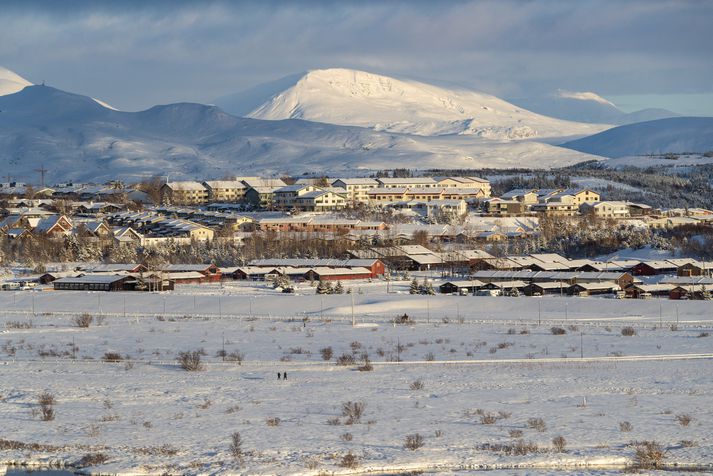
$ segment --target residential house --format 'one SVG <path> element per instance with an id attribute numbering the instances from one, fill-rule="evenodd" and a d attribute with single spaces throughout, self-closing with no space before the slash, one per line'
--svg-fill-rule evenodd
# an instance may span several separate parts
<path id="1" fill-rule="evenodd" d="M 208 200 L 211 202 L 237 202 L 242 201 L 245 197 L 246 192 L 248 188 L 242 181 L 234 180 L 215 180 L 213 181 L 204 181 L 203 184 L 208 193 Z"/>
<path id="2" fill-rule="evenodd" d="M 167 205 L 178 205 L 182 206 L 189 205 L 199 205 L 208 203 L 209 193 L 205 185 L 195 181 L 183 181 L 181 182 L 168 182 L 162 185 L 160 190 L 161 198 L 161 203 Z"/>
<path id="3" fill-rule="evenodd" d="M 629 203 L 622 201 L 599 201 L 601 202 L 583 203 L 580 208 L 580 211 L 585 214 L 591 214 L 598 218 L 614 218 L 612 219 L 626 218 L 630 216 L 629 207 Z"/>
<path id="4" fill-rule="evenodd" d="M 331 182 L 331 186 L 343 188 L 347 191 L 347 200 L 354 202 L 368 203 L 368 191 L 372 189 L 380 187 L 378 180 L 371 178 L 340 178 Z"/>

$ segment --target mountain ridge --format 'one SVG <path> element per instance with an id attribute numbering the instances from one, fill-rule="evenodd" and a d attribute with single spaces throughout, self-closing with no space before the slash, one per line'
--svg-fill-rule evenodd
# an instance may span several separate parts
<path id="1" fill-rule="evenodd" d="M 217 107 L 193 103 L 180 103 L 156 106 L 140 112 L 123 112 L 104 108 L 88 97 L 66 92 L 47 86 L 30 86 L 17 93 L 0 97 L 0 166 L 22 180 L 30 180 L 38 166 L 45 165 L 52 180 L 106 180 L 118 178 L 126 179 L 158 174 L 186 178 L 206 178 L 256 172 L 271 174 L 312 172 L 362 174 L 366 171 L 402 167 L 418 169 L 434 168 L 518 167 L 527 162 L 541 168 L 569 165 L 597 157 L 541 143 L 523 141 L 512 143 L 486 140 L 463 136 L 424 137 L 376 131 L 352 126 L 341 126 L 293 119 L 274 121 L 235 117 Z"/>

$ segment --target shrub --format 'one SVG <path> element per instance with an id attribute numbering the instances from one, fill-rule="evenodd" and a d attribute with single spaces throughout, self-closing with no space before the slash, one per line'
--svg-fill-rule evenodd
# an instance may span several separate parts
<path id="1" fill-rule="evenodd" d="M 88 313 L 84 313 L 77 316 L 73 319 L 74 324 L 78 327 L 83 328 L 88 328 L 92 322 L 93 321 L 93 317 L 89 314 Z"/>
<path id="2" fill-rule="evenodd" d="M 635 466 L 641 469 L 652 469 L 659 468 L 662 464 L 666 456 L 666 452 L 664 448 L 660 443 L 653 441 L 636 442 L 634 458 Z"/>
<path id="3" fill-rule="evenodd" d="M 337 365 L 344 366 L 354 365 L 355 361 L 354 356 L 350 354 L 345 353 L 343 354 L 337 358 Z"/>
<path id="4" fill-rule="evenodd" d="M 327 347 L 320 349 L 321 358 L 325 361 L 330 361 L 333 355 L 333 350 L 331 346 Z"/>
<path id="5" fill-rule="evenodd" d="M 554 335 L 562 335 L 566 334 L 566 330 L 564 328 L 555 326 L 550 328 L 551 332 Z"/>
<path id="6" fill-rule="evenodd" d="M 557 436 L 553 438 L 552 443 L 555 450 L 557 452 L 561 453 L 565 451 L 566 443 L 566 439 L 562 436 Z"/>
<path id="7" fill-rule="evenodd" d="M 512 438 L 521 438 L 523 435 L 523 431 L 518 429 L 513 429 L 509 430 L 509 436 Z"/>
<path id="8" fill-rule="evenodd" d="M 415 434 L 407 435 L 405 439 L 404 447 L 409 450 L 414 451 L 424 446 L 424 438 L 420 434 L 416 433 Z"/>
<path id="9" fill-rule="evenodd" d="M 515 455 L 526 455 L 532 453 L 536 453 L 539 449 L 536 443 L 532 442 L 526 442 L 522 440 L 519 440 L 513 445 L 512 452 Z"/>
<path id="10" fill-rule="evenodd" d="M 267 426 L 274 427 L 280 426 L 281 420 L 279 417 L 270 417 L 266 419 L 266 422 Z"/>
<path id="11" fill-rule="evenodd" d="M 541 418 L 530 418 L 527 423 L 529 428 L 537 430 L 538 432 L 542 432 L 546 431 L 546 425 L 543 419 Z"/>
<path id="12" fill-rule="evenodd" d="M 425 388 L 425 385 L 422 379 L 418 378 L 420 379 L 414 380 L 416 381 L 411 382 L 410 386 L 409 386 L 411 390 L 421 390 Z"/>
<path id="13" fill-rule="evenodd" d="M 488 413 L 484 413 L 483 415 L 482 413 L 480 420 L 481 424 L 485 425 L 489 425 L 494 424 L 497 422 L 497 418 L 495 415 Z"/>
<path id="14" fill-rule="evenodd" d="M 349 442 L 353 440 L 353 436 L 351 433 L 347 432 L 346 432 L 339 436 L 342 441 Z"/>
<path id="15" fill-rule="evenodd" d="M 103 357 L 104 362 L 118 362 L 123 360 L 123 358 L 119 353 L 113 352 L 106 352 Z"/>
<path id="16" fill-rule="evenodd" d="M 107 455 L 103 453 L 88 453 L 79 460 L 72 465 L 79 468 L 84 468 L 88 467 L 95 466 L 106 463 L 109 459 Z"/>
<path id="17" fill-rule="evenodd" d="M 621 432 L 630 432 L 633 430 L 633 426 L 630 422 L 626 421 L 624 421 L 619 423 L 619 428 Z"/>
<path id="18" fill-rule="evenodd" d="M 630 326 L 626 326 L 621 329 L 621 335 L 624 336 L 633 336 L 637 334 L 636 330 L 632 327 Z"/>
<path id="19" fill-rule="evenodd" d="M 349 401 L 342 404 L 342 416 L 348 418 L 345 422 L 346 425 L 350 425 L 360 423 L 362 417 L 366 406 L 365 402 L 355 402 Z"/>
<path id="20" fill-rule="evenodd" d="M 54 395 L 48 392 L 42 392 L 38 397 L 38 403 L 40 406 L 40 417 L 42 421 L 50 421 L 54 420 L 55 416 L 55 412 L 53 406 L 57 403 Z"/>
<path id="21" fill-rule="evenodd" d="M 177 358 L 177 360 L 182 369 L 189 371 L 199 371 L 204 370 L 205 367 L 201 361 L 201 351 L 186 351 L 184 352 L 180 352 Z"/>
<path id="22" fill-rule="evenodd" d="M 242 461 L 243 459 L 243 451 L 242 446 L 243 442 L 241 436 L 239 432 L 234 432 L 231 436 L 231 442 L 229 448 L 232 455 L 235 460 Z"/>
<path id="23" fill-rule="evenodd" d="M 362 356 L 363 364 L 357 368 L 360 371 L 371 371 L 373 370 L 373 366 L 371 362 L 367 353 L 363 353 Z"/>
<path id="24" fill-rule="evenodd" d="M 676 418 L 679 424 L 684 427 L 688 426 L 692 421 L 693 419 L 690 415 L 686 414 L 681 414 L 676 416 Z"/>
<path id="25" fill-rule="evenodd" d="M 424 359 L 425 361 L 430 362 L 435 361 L 435 356 L 432 352 L 428 352 L 425 356 Z"/>
<path id="26" fill-rule="evenodd" d="M 358 461 L 358 457 L 350 451 L 343 456 L 340 461 L 339 466 L 346 468 L 353 469 L 357 467 L 359 463 Z"/>
<path id="27" fill-rule="evenodd" d="M 238 351 L 233 351 L 235 352 L 228 353 L 224 358 L 226 362 L 234 362 L 238 364 L 238 365 L 242 365 L 242 363 L 244 359 L 244 354 Z"/>
<path id="28" fill-rule="evenodd" d="M 337 426 L 341 425 L 341 422 L 339 418 L 338 417 L 334 417 L 329 419 L 328 419 L 326 423 L 331 426 Z"/>

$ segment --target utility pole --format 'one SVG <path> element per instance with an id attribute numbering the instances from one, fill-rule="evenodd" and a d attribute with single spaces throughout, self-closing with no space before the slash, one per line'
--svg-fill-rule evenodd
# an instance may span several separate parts
<path id="1" fill-rule="evenodd" d="M 355 323 L 354 304 L 354 295 L 352 292 L 351 297 L 351 313 L 352 323 L 352 327 L 355 327 Z"/>
<path id="2" fill-rule="evenodd" d="M 538 300 L 538 326 L 542 325 L 541 324 L 541 318 L 542 312 L 541 305 L 541 301 Z"/>
<path id="3" fill-rule="evenodd" d="M 426 300 L 427 308 L 427 323 L 431 324 L 430 323 L 430 299 L 427 294 Z"/>
<path id="4" fill-rule="evenodd" d="M 580 358 L 583 359 L 583 331 L 580 331 Z"/>

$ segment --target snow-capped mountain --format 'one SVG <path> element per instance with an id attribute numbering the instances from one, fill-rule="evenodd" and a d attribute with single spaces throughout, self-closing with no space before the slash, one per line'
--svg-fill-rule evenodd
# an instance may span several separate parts
<path id="1" fill-rule="evenodd" d="M 540 96 L 510 99 L 513 103 L 540 114 L 566 120 L 590 123 L 602 123 L 619 125 L 679 116 L 675 113 L 664 109 L 649 108 L 629 113 L 623 111 L 610 101 L 593 92 L 580 92 L 559 90 L 554 93 Z"/>
<path id="2" fill-rule="evenodd" d="M 704 152 L 713 150 L 713 117 L 677 117 L 620 126 L 594 135 L 566 143 L 561 146 L 591 154 L 613 158 L 639 155 L 690 152 Z"/>
<path id="3" fill-rule="evenodd" d="M 22 90 L 28 86 L 32 86 L 33 84 L 16 73 L 0 66 L 0 96 L 13 94 Z M 116 109 L 100 99 L 92 98 L 91 99 L 103 107 L 114 110 Z"/>
<path id="4" fill-rule="evenodd" d="M 499 140 L 514 140 L 588 135 L 606 129 L 606 125 L 583 124 L 551 118 L 534 113 L 490 95 L 465 89 L 448 89 L 416 81 L 405 80 L 349 69 L 324 69 L 286 78 L 256 89 L 257 96 L 264 95 L 272 88 L 277 89 L 269 99 L 246 114 L 246 95 L 236 95 L 215 101 L 229 112 L 265 120 L 300 119 L 325 123 L 366 127 L 376 130 L 424 136 L 450 135 L 457 134 Z"/>
<path id="5" fill-rule="evenodd" d="M 0 96 L 16 93 L 20 91 L 27 86 L 33 85 L 33 84 L 19 75 L 1 66 L 0 67 Z"/>
<path id="6" fill-rule="evenodd" d="M 299 173 L 316 171 L 353 174 L 359 171 L 399 167 L 420 168 L 536 167 L 545 168 L 568 165 L 597 157 L 547 144 L 529 141 L 501 142 L 462 136 L 425 137 L 375 131 L 370 129 L 294 120 L 268 121 L 233 116 L 214 106 L 186 103 L 157 106 L 142 112 L 123 112 L 105 108 L 91 98 L 66 92 L 47 86 L 30 86 L 17 93 L 0 97 L 0 170 L 10 172 L 17 180 L 36 180 L 35 170 L 42 164 L 47 168 L 49 181 L 80 180 L 136 179 L 142 176 L 158 174 L 179 178 L 205 178 L 244 173 Z"/>

